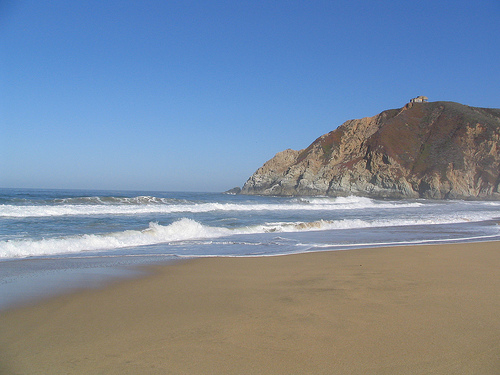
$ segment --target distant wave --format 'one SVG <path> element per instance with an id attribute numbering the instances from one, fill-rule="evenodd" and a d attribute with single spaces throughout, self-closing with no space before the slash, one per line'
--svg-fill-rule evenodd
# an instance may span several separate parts
<path id="1" fill-rule="evenodd" d="M 59 198 L 39 200 L 21 199 L 18 198 L 12 199 L 10 203 L 27 206 L 32 205 L 38 206 L 45 205 L 123 205 L 140 205 L 163 204 L 182 204 L 191 203 L 187 200 L 170 198 L 163 198 L 152 196 L 121 197 L 107 196 L 89 196 L 87 197 L 81 197 Z M 4 202 L 8 204 L 10 202 Z"/>
<path id="2" fill-rule="evenodd" d="M 190 203 L 186 200 L 167 198 L 161 198 L 153 196 L 122 197 L 112 197 L 104 196 L 102 197 L 84 197 L 70 198 L 58 199 L 52 200 L 56 203 L 63 204 L 93 204 L 100 205 L 98 204 L 111 205 L 144 205 L 165 204 L 169 204 Z"/>
<path id="3" fill-rule="evenodd" d="M 108 197 L 96 197 L 70 198 L 54 200 L 51 204 L 35 205 L 16 205 L 8 204 L 0 205 L 0 217 L 9 218 L 32 217 L 69 216 L 94 215 L 127 215 L 161 213 L 165 214 L 174 213 L 197 213 L 217 211 L 270 211 L 283 210 L 287 211 L 294 210 L 300 211 L 307 210 L 346 210 L 363 209 L 402 208 L 419 207 L 423 203 L 416 202 L 394 201 L 378 201 L 361 197 L 333 198 L 298 198 L 285 203 L 273 204 L 257 204 L 247 203 L 243 204 L 229 203 L 199 203 L 182 200 L 161 198 L 145 196 L 130 198 Z"/>
<path id="4" fill-rule="evenodd" d="M 297 232 L 376 227 L 381 227 L 459 223 L 466 221 L 482 220 L 482 217 L 460 217 L 414 219 L 410 220 L 392 219 L 369 221 L 357 219 L 331 220 L 321 220 L 310 222 L 276 222 L 238 228 L 215 227 L 207 226 L 188 218 L 183 218 L 168 225 L 164 226 L 154 222 L 149 223 L 149 227 L 143 230 L 131 230 L 102 234 L 89 234 L 56 238 L 48 238 L 39 240 L 25 239 L 0 241 L 0 258 L 19 258 L 31 256 L 38 256 L 60 254 L 77 253 L 85 251 L 98 251 L 166 243 L 175 243 L 181 241 L 192 241 L 216 238 L 242 234 L 253 234 Z"/>

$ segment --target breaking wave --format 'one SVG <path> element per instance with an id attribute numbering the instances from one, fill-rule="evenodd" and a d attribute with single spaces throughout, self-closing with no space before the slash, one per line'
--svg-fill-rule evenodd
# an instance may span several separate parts
<path id="1" fill-rule="evenodd" d="M 32 256 L 42 256 L 60 254 L 77 253 L 87 251 L 100 251 L 131 247 L 161 244 L 170 244 L 180 242 L 202 240 L 224 237 L 235 235 L 254 234 L 318 231 L 341 229 L 419 225 L 458 223 L 483 219 L 479 217 L 458 217 L 452 218 L 447 218 L 395 220 L 382 220 L 367 221 L 359 219 L 321 220 L 309 222 L 274 222 L 237 228 L 216 227 L 204 225 L 192 219 L 183 218 L 168 225 L 161 225 L 152 221 L 145 230 L 131 230 L 102 234 L 88 234 L 35 240 L 31 239 L 19 239 L 0 241 L 0 258 L 20 258 Z"/>
<path id="2" fill-rule="evenodd" d="M 191 201 L 147 196 L 140 196 L 132 198 L 112 197 L 91 197 L 58 199 L 42 204 L 6 204 L 0 205 L 0 217 L 7 218 L 97 215 L 126 215 L 149 214 L 196 213 L 223 211 L 235 211 L 239 212 L 252 211 L 305 211 L 371 209 L 419 207 L 423 204 L 418 202 L 392 201 L 377 201 L 372 199 L 360 197 L 332 198 L 302 198 L 294 199 L 284 203 L 258 203 L 200 203 Z"/>
<path id="3" fill-rule="evenodd" d="M 95 196 L 97 197 L 85 197 L 67 198 L 55 199 L 46 203 L 64 204 L 79 205 L 77 204 L 108 205 L 140 205 L 163 204 L 170 204 L 187 203 L 190 201 L 186 200 L 167 198 L 163 198 L 152 196 L 123 197 Z"/>

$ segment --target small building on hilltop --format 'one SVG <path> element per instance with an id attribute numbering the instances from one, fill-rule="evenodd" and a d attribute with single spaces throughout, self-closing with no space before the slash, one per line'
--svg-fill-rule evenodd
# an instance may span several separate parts
<path id="1" fill-rule="evenodd" d="M 429 99 L 425 96 L 419 96 L 410 100 L 410 103 L 418 103 L 427 102 L 428 100 Z"/>

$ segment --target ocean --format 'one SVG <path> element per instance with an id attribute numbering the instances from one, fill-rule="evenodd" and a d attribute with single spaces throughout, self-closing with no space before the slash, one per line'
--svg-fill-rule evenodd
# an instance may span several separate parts
<path id="1" fill-rule="evenodd" d="M 96 287 L 116 278 L 134 276 L 145 271 L 137 266 L 197 257 L 230 256 L 272 256 L 305 252 L 387 246 L 500 240 L 500 202 L 484 201 L 380 200 L 361 197 L 270 197 L 235 195 L 216 193 L 125 191 L 17 189 L 0 189 L 0 309 L 6 308 L 74 289 Z"/>

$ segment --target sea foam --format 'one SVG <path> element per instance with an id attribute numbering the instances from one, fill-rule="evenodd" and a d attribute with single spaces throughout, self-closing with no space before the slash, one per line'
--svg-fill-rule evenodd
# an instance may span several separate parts
<path id="1" fill-rule="evenodd" d="M 216 228 L 205 226 L 191 219 L 184 218 L 166 226 L 153 222 L 149 223 L 149 227 L 141 231 L 135 230 L 131 230 L 102 234 L 89 234 L 37 240 L 10 240 L 0 242 L 0 257 L 7 258 L 12 258 L 71 253 L 76 253 L 84 251 L 106 250 L 129 247 L 149 245 L 190 239 L 209 238 L 217 237 L 230 234 L 230 230 L 223 228 Z"/>
<path id="2" fill-rule="evenodd" d="M 176 242 L 218 238 L 237 235 L 273 233 L 284 233 L 346 229 L 438 224 L 458 223 L 483 220 L 485 217 L 472 215 L 468 217 L 459 216 L 453 217 L 429 217 L 417 219 L 380 219 L 371 221 L 358 219 L 322 220 L 307 222 L 273 222 L 236 228 L 217 227 L 204 225 L 194 220 L 187 218 L 183 218 L 168 225 L 161 225 L 155 222 L 150 222 L 148 227 L 142 230 L 130 230 L 101 234 L 87 234 L 35 240 L 36 239 L 16 239 L 4 241 L 0 241 L 0 258 L 19 258 L 33 256 L 42 256 L 60 254 L 77 253 L 87 251 L 99 251 Z"/>
<path id="3" fill-rule="evenodd" d="M 334 198 L 301 198 L 285 203 L 274 204 L 250 203 L 243 204 L 227 203 L 201 203 L 145 196 L 131 198 L 99 197 L 71 198 L 55 200 L 50 204 L 28 205 L 12 205 L 8 204 L 0 205 L 0 217 L 7 218 L 74 216 L 121 215 L 160 214 L 183 213 L 225 212 L 232 211 L 238 212 L 255 211 L 328 211 L 342 210 L 377 209 L 406 208 L 420 207 L 422 204 L 418 202 L 390 201 L 376 201 L 368 198 L 358 197 Z"/>

